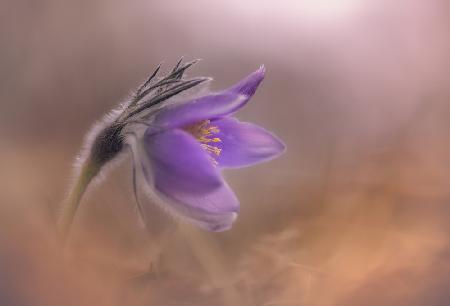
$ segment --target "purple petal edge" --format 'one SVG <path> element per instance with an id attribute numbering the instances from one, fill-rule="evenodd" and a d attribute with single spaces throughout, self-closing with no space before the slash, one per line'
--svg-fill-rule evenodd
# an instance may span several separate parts
<path id="1" fill-rule="evenodd" d="M 249 98 L 254 95 L 261 82 L 262 82 L 265 76 L 266 70 L 264 65 L 261 65 L 259 69 L 255 71 L 240 81 L 236 84 L 224 91 L 225 92 L 231 92 L 241 94 L 246 96 Z"/>
<path id="2" fill-rule="evenodd" d="M 174 194 L 168 195 L 157 189 L 156 190 L 170 210 L 175 216 L 179 216 L 193 223 L 206 230 L 218 232 L 227 230 L 231 228 L 233 223 L 237 217 L 239 210 L 239 202 L 234 193 L 225 182 L 222 187 L 202 196 L 192 196 L 184 194 Z"/>
<path id="3" fill-rule="evenodd" d="M 216 159 L 220 168 L 239 168 L 253 165 L 271 160 L 279 156 L 286 151 L 286 145 L 276 136 L 272 133 L 257 125 L 245 122 L 241 122 L 234 118 L 227 117 L 212 121 L 212 125 L 217 127 L 220 132 L 214 135 L 222 140 L 214 144 L 219 148 L 222 149 L 220 154 Z"/>
<path id="4" fill-rule="evenodd" d="M 234 85 L 225 90 L 218 93 L 204 96 L 179 104 L 166 107 L 156 114 L 154 124 L 167 128 L 179 127 L 197 122 L 203 120 L 224 117 L 232 114 L 245 105 L 255 93 L 265 76 L 265 67 L 261 66 L 260 68 L 243 79 Z"/>

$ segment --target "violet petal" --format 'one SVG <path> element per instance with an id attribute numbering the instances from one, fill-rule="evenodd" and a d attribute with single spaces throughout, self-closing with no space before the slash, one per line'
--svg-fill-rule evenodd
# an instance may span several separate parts
<path id="1" fill-rule="evenodd" d="M 265 76 L 265 67 L 262 65 L 259 69 L 255 71 L 240 81 L 236 84 L 224 91 L 228 93 L 231 92 L 247 96 L 249 98 L 253 96 Z M 242 104 L 241 107 L 243 106 Z"/>
<path id="2" fill-rule="evenodd" d="M 213 136 L 220 138 L 221 142 L 214 143 L 218 148 L 222 149 L 220 155 L 215 158 L 220 168 L 238 168 L 252 165 L 270 160 L 282 154 L 285 150 L 285 146 L 281 140 L 277 137 L 263 128 L 253 124 L 244 122 L 240 122 L 236 119 L 232 118 L 222 118 L 211 122 L 211 126 L 216 126 L 220 131 Z"/>
<path id="3" fill-rule="evenodd" d="M 220 187 L 223 183 L 219 171 L 212 164 L 208 155 L 199 145 L 198 141 L 189 134 L 181 130 L 169 130 L 164 132 L 155 134 L 150 134 L 146 133 L 144 137 L 144 146 L 150 160 L 152 166 L 153 178 L 158 189 L 162 192 L 170 195 L 171 193 L 178 192 L 189 194 L 204 194 Z"/>
<path id="4" fill-rule="evenodd" d="M 239 211 L 239 202 L 234 193 L 225 182 L 220 188 L 216 189 L 212 192 L 202 195 L 192 195 L 175 191 L 170 194 L 171 195 L 165 194 L 160 195 L 164 200 L 169 209 L 177 215 L 182 217 L 204 229 L 211 231 L 222 231 L 230 229 Z"/>
<path id="5" fill-rule="evenodd" d="M 176 215 L 183 217 L 203 228 L 212 231 L 221 231 L 229 229 L 236 217 L 239 210 L 239 203 L 234 193 L 222 179 L 218 168 L 214 167 L 209 156 L 200 146 L 197 140 L 189 134 L 181 130 L 175 129 L 156 134 L 146 133 L 144 140 L 145 149 L 150 161 L 154 188 L 159 196 L 164 199 L 168 209 Z"/>
<path id="6" fill-rule="evenodd" d="M 266 74 L 263 65 L 262 67 L 226 90 L 219 93 L 204 96 L 179 104 L 168 106 L 160 111 L 155 116 L 154 124 L 168 128 L 178 127 L 207 119 L 212 119 L 226 116 L 235 112 L 247 103 L 253 95 Z"/>

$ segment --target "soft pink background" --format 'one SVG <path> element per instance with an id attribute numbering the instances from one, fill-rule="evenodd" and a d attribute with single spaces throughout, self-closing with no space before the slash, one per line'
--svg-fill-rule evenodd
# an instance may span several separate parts
<path id="1" fill-rule="evenodd" d="M 236 305 L 375 305 L 449 305 L 450 272 L 450 73 L 450 4 L 444 0 L 377 1 L 345 0 L 155 1 L 57 0 L 27 1 L 0 1 L 0 305 L 221 305 L 229 302 L 227 290 L 211 284 L 206 266 L 227 265 L 226 279 L 239 293 Z M 214 90 L 228 86 L 262 64 L 267 66 L 267 77 L 254 99 L 238 116 L 242 120 L 255 122 L 276 132 L 286 143 L 289 151 L 279 159 L 261 166 L 225 173 L 242 202 L 242 211 L 232 231 L 210 236 L 219 247 L 221 256 L 203 256 L 189 250 L 184 236 L 177 231 L 163 235 L 168 219 L 152 213 L 154 226 L 149 234 L 136 224 L 129 161 L 110 173 L 106 180 L 86 198 L 77 217 L 69 247 L 73 258 L 68 263 L 55 239 L 53 225 L 71 178 L 71 164 L 90 125 L 127 96 L 162 59 L 168 69 L 181 56 L 204 59 L 189 74 L 214 76 Z M 137 284 L 129 279 L 146 271 L 154 249 L 163 251 L 155 272 Z M 199 246 L 206 254 L 210 248 Z"/>

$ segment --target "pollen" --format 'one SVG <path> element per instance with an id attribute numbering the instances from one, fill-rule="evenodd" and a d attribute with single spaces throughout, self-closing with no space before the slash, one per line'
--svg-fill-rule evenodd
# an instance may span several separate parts
<path id="1" fill-rule="evenodd" d="M 210 154 L 211 159 L 213 164 L 216 165 L 218 164 L 214 157 L 218 157 L 221 153 L 222 149 L 214 144 L 221 142 L 221 139 L 218 137 L 216 137 L 220 130 L 217 126 L 213 126 L 210 120 L 204 120 L 199 122 L 185 127 L 184 129 L 196 138 L 200 142 L 200 147 Z"/>
<path id="2" fill-rule="evenodd" d="M 218 156 L 220 155 L 221 151 L 221 149 L 217 148 L 219 147 L 209 145 L 207 144 L 201 144 L 200 146 L 205 150 L 208 152 L 212 153 Z"/>

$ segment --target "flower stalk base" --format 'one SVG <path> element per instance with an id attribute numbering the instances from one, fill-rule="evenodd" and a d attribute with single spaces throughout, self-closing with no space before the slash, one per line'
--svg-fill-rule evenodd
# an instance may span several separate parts
<path id="1" fill-rule="evenodd" d="M 61 214 L 57 224 L 59 233 L 63 240 L 65 240 L 69 232 L 74 219 L 78 208 L 82 198 L 84 194 L 92 180 L 98 173 L 100 169 L 99 164 L 87 161 L 82 167 L 79 175 L 73 187 L 70 192 L 61 212 Z"/>

